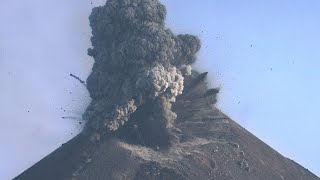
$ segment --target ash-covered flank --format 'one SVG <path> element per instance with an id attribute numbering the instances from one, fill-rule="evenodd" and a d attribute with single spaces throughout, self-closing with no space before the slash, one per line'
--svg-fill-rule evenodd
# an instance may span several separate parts
<path id="1" fill-rule="evenodd" d="M 176 114 L 171 109 L 172 103 L 175 102 L 177 97 L 183 93 L 184 85 L 184 79 L 191 74 L 191 65 L 196 59 L 195 54 L 200 50 L 200 40 L 195 36 L 187 34 L 185 35 L 176 35 L 165 27 L 166 8 L 157 0 L 108 0 L 104 6 L 94 8 L 90 16 L 90 25 L 92 29 L 92 35 L 91 40 L 93 48 L 88 50 L 88 54 L 94 58 L 95 62 L 90 75 L 87 80 L 87 85 L 92 101 L 83 116 L 87 122 L 85 131 L 91 133 L 93 132 L 102 133 L 114 132 L 121 136 L 117 130 L 123 128 L 127 129 L 122 132 L 124 133 L 131 128 L 150 133 L 148 139 L 141 140 L 145 145 L 160 146 L 170 145 L 170 141 L 178 141 L 180 130 L 174 127 L 173 122 L 176 118 Z M 142 114 L 144 118 L 131 123 L 125 127 L 124 126 L 136 112 L 135 118 Z"/>

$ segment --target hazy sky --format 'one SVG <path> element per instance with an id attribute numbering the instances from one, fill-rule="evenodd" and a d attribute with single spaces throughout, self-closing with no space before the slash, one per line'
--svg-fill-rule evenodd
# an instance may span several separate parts
<path id="1" fill-rule="evenodd" d="M 301 164 L 316 174 L 320 175 L 320 157 L 318 152 L 320 147 L 317 113 L 320 106 L 320 73 L 319 69 L 320 63 L 320 10 L 320 2 L 313 0 L 284 0 L 280 1 L 274 0 L 265 1 L 235 0 L 222 1 L 218 0 L 187 1 L 182 0 L 161 0 L 167 6 L 168 14 L 167 25 L 176 33 L 191 33 L 199 36 L 202 41 L 202 47 L 196 67 L 202 71 L 209 71 L 210 85 L 221 87 L 218 106 L 224 112 L 258 137 L 286 156 Z M 93 60 L 86 55 L 87 49 L 90 45 L 90 29 L 88 23 L 88 17 L 93 6 L 104 3 L 104 1 L 76 0 L 30 0 L 26 1 L 10 0 L 0 0 L 0 7 L 0 119 L 1 123 L 0 140 L 0 179 L 9 179 L 16 176 L 78 133 L 82 127 L 79 123 L 82 113 L 90 100 L 86 89 L 78 82 L 70 77 L 71 72 L 85 79 L 89 75 Z M 62 119 L 61 116 L 71 116 L 67 119 Z"/>

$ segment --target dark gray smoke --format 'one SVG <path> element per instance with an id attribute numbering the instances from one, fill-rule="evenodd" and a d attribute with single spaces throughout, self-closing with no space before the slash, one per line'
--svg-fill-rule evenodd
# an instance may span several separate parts
<path id="1" fill-rule="evenodd" d="M 94 58 L 95 62 L 90 75 L 87 80 L 87 86 L 92 100 L 83 117 L 87 120 L 86 131 L 102 132 L 115 132 L 126 124 L 134 114 L 141 119 L 139 126 L 145 126 L 149 125 L 145 129 L 157 127 L 153 132 L 160 132 L 154 138 L 161 136 L 170 138 L 175 137 L 174 132 L 180 132 L 172 125 L 176 115 L 171 109 L 171 103 L 175 102 L 177 96 L 182 94 L 184 87 L 184 78 L 192 73 L 190 64 L 196 61 L 195 55 L 200 48 L 200 40 L 196 37 L 192 35 L 174 35 L 170 30 L 165 27 L 166 8 L 157 0 L 108 0 L 104 6 L 94 8 L 89 18 L 92 31 L 92 35 L 91 40 L 93 48 L 88 50 L 88 54 Z M 135 124 L 134 127 L 139 125 Z"/>

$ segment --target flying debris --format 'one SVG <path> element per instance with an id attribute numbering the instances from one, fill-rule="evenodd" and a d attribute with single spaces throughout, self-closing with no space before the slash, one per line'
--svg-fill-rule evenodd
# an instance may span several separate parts
<path id="1" fill-rule="evenodd" d="M 202 73 L 195 78 L 193 82 L 194 82 L 194 85 L 195 84 L 205 81 L 208 74 L 208 72 L 203 72 L 205 73 Z M 191 85 L 193 86 L 193 84 Z"/>
<path id="2" fill-rule="evenodd" d="M 215 95 L 219 93 L 219 89 L 217 88 L 212 88 L 214 89 L 210 89 L 206 91 L 203 95 L 203 97 L 206 97 Z"/>
<path id="3" fill-rule="evenodd" d="M 193 79 L 192 80 L 190 84 L 189 84 L 187 89 L 186 87 L 186 91 L 183 93 L 188 93 L 196 88 L 198 85 L 203 83 L 204 82 L 205 82 L 208 72 L 203 72 L 205 73 L 202 73 L 198 75 Z M 191 87 L 193 88 L 188 88 Z"/>
<path id="4" fill-rule="evenodd" d="M 72 116 L 62 116 L 62 119 L 70 119 L 77 120 L 81 120 L 81 118 Z"/>
<path id="5" fill-rule="evenodd" d="M 76 79 L 82 84 L 85 86 L 86 86 L 86 85 L 85 81 L 81 80 L 78 76 L 71 74 L 70 75 L 70 76 Z M 71 95 L 71 92 L 70 93 Z"/>

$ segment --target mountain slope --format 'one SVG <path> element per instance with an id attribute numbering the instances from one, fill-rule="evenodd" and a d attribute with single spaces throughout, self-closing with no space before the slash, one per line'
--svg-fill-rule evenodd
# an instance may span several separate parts
<path id="1" fill-rule="evenodd" d="M 319 178 L 293 161 L 284 157 L 243 128 L 213 106 L 215 98 L 207 89 L 205 81 L 205 75 L 194 72 L 185 82 L 186 89 L 173 106 L 173 110 L 178 114 L 175 126 L 182 131 L 178 133 L 180 141 L 172 143 L 169 147 L 164 149 L 145 145 L 140 139 L 146 139 L 146 134 L 139 138 L 139 134 L 129 131 L 125 135 L 121 134 L 104 135 L 98 142 L 93 143 L 82 133 L 15 178 L 17 180 L 52 179 L 88 179 L 92 180 L 109 179 L 214 179 L 222 180 L 227 179 L 249 180 L 264 179 L 281 180 L 285 179 L 294 180 L 315 180 Z M 130 121 L 140 118 L 144 115 L 134 115 Z M 91 152 L 89 156 L 87 152 Z"/>

